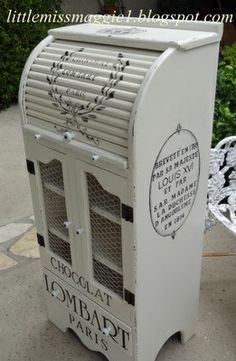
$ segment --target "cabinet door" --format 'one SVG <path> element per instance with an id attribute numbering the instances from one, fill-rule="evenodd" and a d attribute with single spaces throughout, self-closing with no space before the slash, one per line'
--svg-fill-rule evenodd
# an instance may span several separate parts
<path id="1" fill-rule="evenodd" d="M 83 250 L 84 276 L 92 285 L 94 289 L 98 288 L 111 296 L 114 314 L 116 309 L 122 312 L 122 307 L 125 308 L 128 304 L 125 300 L 125 292 L 131 288 L 133 275 L 130 271 L 130 266 L 133 262 L 132 255 L 132 239 L 130 239 L 130 227 L 132 224 L 122 218 L 122 210 L 127 201 L 127 180 L 121 177 L 88 164 L 78 161 L 77 162 L 76 170 L 78 183 L 76 184 L 78 201 L 78 211 L 80 224 L 83 224 L 83 231 L 79 236 Z M 75 224 L 78 221 L 74 219 Z"/>
<path id="2" fill-rule="evenodd" d="M 75 249 L 72 219 L 72 208 L 69 187 L 69 173 L 67 157 L 61 153 L 42 146 L 38 144 L 35 144 L 30 147 L 30 159 L 34 162 L 35 172 L 35 176 L 31 178 L 32 195 L 36 217 L 36 225 L 41 223 L 41 227 L 37 227 L 37 232 L 44 238 L 45 248 L 41 247 L 41 258 L 44 266 L 61 272 L 65 271 L 65 266 L 68 265 L 68 269 L 74 266 L 75 260 L 74 255 L 80 251 Z M 35 192 L 39 193 L 36 196 Z"/>

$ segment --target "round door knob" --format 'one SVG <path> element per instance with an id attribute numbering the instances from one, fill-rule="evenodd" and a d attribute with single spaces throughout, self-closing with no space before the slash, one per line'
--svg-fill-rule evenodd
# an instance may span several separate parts
<path id="1" fill-rule="evenodd" d="M 108 337 L 110 335 L 111 331 L 111 327 L 106 327 L 108 328 L 104 328 L 102 331 L 103 334 Z"/>
<path id="2" fill-rule="evenodd" d="M 66 131 L 63 136 L 66 141 L 70 142 L 74 137 L 74 133 Z"/>
<path id="3" fill-rule="evenodd" d="M 84 228 L 78 228 L 76 231 L 77 236 L 78 235 L 82 235 L 84 232 Z"/>
<path id="4" fill-rule="evenodd" d="M 60 290 L 58 289 L 53 290 L 51 291 L 51 295 L 54 297 L 56 297 L 60 294 Z"/>
<path id="5" fill-rule="evenodd" d="M 93 155 L 92 158 L 93 161 L 97 161 L 99 159 L 99 155 L 95 154 L 97 155 Z"/>
<path id="6" fill-rule="evenodd" d="M 63 227 L 66 229 L 68 229 L 71 223 L 71 221 L 66 221 L 63 223 Z"/>

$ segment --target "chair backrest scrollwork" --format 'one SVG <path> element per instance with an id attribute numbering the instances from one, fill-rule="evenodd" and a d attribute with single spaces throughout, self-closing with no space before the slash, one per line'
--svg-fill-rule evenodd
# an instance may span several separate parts
<path id="1" fill-rule="evenodd" d="M 219 222 L 236 235 L 236 136 L 232 136 L 224 139 L 217 144 L 215 148 L 211 149 L 211 153 L 209 170 L 208 191 L 206 225 L 206 230 L 209 230 L 215 223 Z"/>

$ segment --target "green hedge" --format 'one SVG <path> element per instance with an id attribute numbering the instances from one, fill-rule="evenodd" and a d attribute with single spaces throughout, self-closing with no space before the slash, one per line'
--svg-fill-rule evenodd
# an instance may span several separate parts
<path id="1" fill-rule="evenodd" d="M 212 144 L 215 145 L 219 141 L 227 136 L 236 135 L 236 42 L 230 46 L 226 46 L 221 53 L 220 60 L 218 68 L 217 83 L 216 93 L 215 110 L 213 128 Z"/>
<path id="2" fill-rule="evenodd" d="M 27 23 L 7 22 L 8 15 L 10 10 L 22 13 L 27 12 L 31 9 L 33 14 L 37 14 L 52 13 L 56 10 L 60 11 L 61 5 L 61 0 L 0 0 L 0 55 L 0 109 L 2 109 L 17 101 L 18 90 L 21 73 L 27 58 L 32 50 L 47 34 L 48 29 L 51 27 L 57 27 L 59 24 L 41 23 Z"/>

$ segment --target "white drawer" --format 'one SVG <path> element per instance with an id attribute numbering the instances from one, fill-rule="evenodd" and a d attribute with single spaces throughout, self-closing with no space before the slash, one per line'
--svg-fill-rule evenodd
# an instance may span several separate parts
<path id="1" fill-rule="evenodd" d="M 111 356 L 116 360 L 124 361 L 132 359 L 133 350 L 132 337 L 132 329 L 119 320 L 76 290 L 47 270 L 43 268 L 43 275 L 48 315 L 49 319 L 64 332 L 71 328 L 76 333 L 81 340 L 88 348 L 101 352 L 109 358 Z"/>

